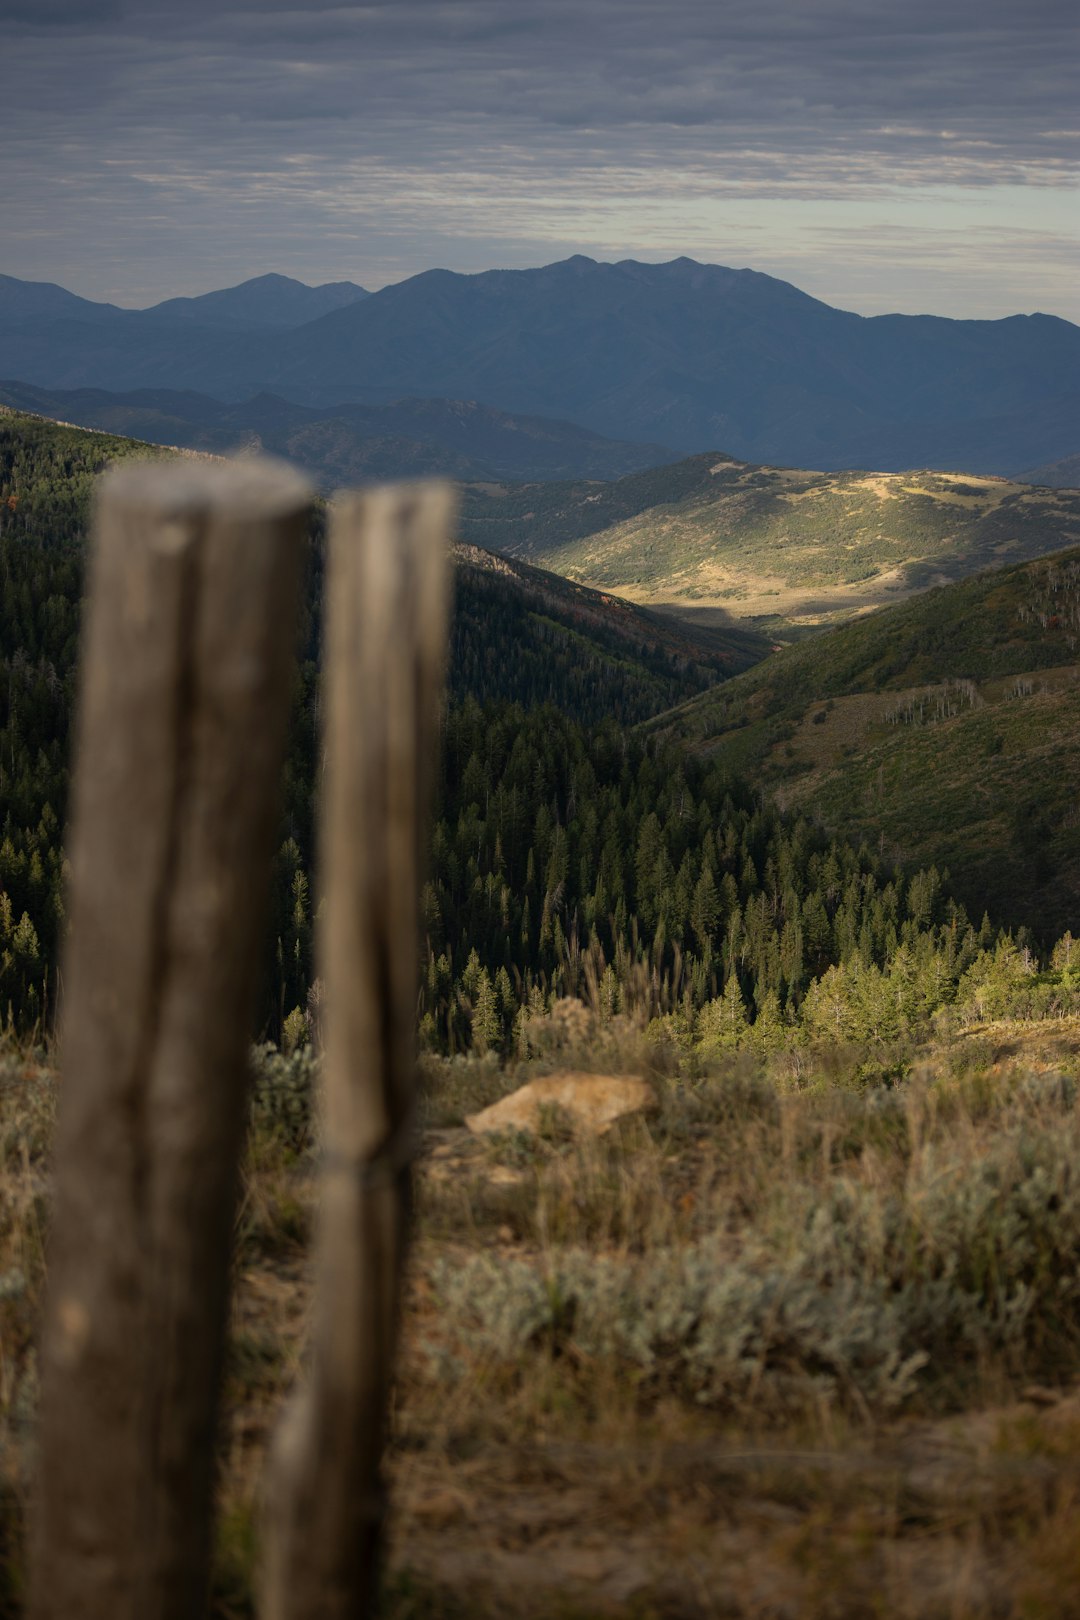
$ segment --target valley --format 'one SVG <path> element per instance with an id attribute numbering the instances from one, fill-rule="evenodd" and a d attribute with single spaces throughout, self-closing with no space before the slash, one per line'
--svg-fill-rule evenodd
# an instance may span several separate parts
<path id="1" fill-rule="evenodd" d="M 772 1612 L 813 1620 L 941 1620 L 1065 1613 L 1075 1585 L 1076 1251 L 1080 980 L 1075 933 L 1080 888 L 1080 546 L 1029 557 L 1041 537 L 1072 533 L 1075 494 L 960 476 L 784 473 L 710 455 L 599 484 L 469 487 L 454 557 L 456 597 L 417 1000 L 422 1086 L 415 1234 L 387 1459 L 393 1505 L 379 1614 L 394 1619 L 706 1614 L 716 1591 L 737 1620 Z M 52 1125 L 59 1083 L 49 1031 L 64 927 L 64 833 L 84 556 L 94 478 L 109 460 L 190 454 L 9 411 L 0 416 L 0 986 L 8 1022 L 0 1047 L 0 1313 L 6 1370 L 0 1393 L 0 1614 L 21 1617 Z M 238 1208 L 210 1610 L 215 1620 L 254 1620 L 264 1454 L 305 1349 L 319 1156 L 314 803 L 318 770 L 324 504 L 310 519 L 288 751 L 251 1068 L 250 1110 Z M 529 1080 L 564 1073 L 644 1082 L 653 1105 L 596 1137 L 550 1106 L 535 1127 L 476 1137 L 466 1120 Z M 679 603 L 676 614 L 546 568 L 635 525 L 654 537 L 649 588 Z M 784 552 L 789 616 L 749 614 L 750 594 L 705 607 L 686 587 L 716 549 L 717 479 L 727 523 L 742 536 L 724 554 L 746 593 L 771 546 Z M 868 589 L 902 571 L 901 600 L 837 624 L 852 547 L 876 518 Z M 503 499 L 515 555 L 478 544 L 476 512 Z M 820 516 L 798 531 L 786 509 Z"/>

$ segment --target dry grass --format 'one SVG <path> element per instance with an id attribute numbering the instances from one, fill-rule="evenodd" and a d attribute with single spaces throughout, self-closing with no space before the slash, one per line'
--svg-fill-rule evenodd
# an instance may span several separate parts
<path id="1" fill-rule="evenodd" d="M 37 1377 L 34 1341 L 44 1288 L 47 1211 L 46 1164 L 54 1117 L 54 1077 L 39 1054 L 0 1044 L 0 1618 L 20 1613 L 22 1590 L 22 1538 L 25 1519 L 25 1460 L 32 1438 L 37 1396 Z"/>
<path id="2" fill-rule="evenodd" d="M 869 1086 L 854 1053 L 804 1052 L 681 1078 L 671 1057 L 622 1032 L 613 1057 L 649 1065 L 661 1108 L 598 1139 L 578 1140 L 553 1116 L 539 1135 L 475 1139 L 459 1122 L 525 1077 L 487 1062 L 428 1064 L 416 1231 L 389 1465 L 394 1502 L 384 1612 L 394 1620 L 621 1615 L 978 1620 L 1080 1616 L 1080 1269 L 1080 1189 L 1073 1191 L 1080 1138 L 1080 1025 L 977 1029 L 907 1058 L 905 1079 Z M 258 1479 L 267 1438 L 285 1392 L 301 1366 L 309 1298 L 306 1251 L 315 1169 L 305 1110 L 272 1101 L 277 1079 L 296 1101 L 311 1078 L 266 1061 L 244 1173 L 223 1442 L 215 1615 L 250 1616 Z M 32 1339 L 40 1295 L 52 1076 L 42 1063 L 11 1055 L 0 1072 L 3 1225 L 0 1278 L 21 1277 L 0 1300 L 4 1508 L 0 1616 L 19 1614 L 20 1527 L 34 1401 Z M 720 1339 L 694 1358 L 719 1284 L 725 1323 L 752 1329 L 737 1355 Z M 902 1378 L 881 1372 L 891 1350 L 914 1353 L 929 1355 Z M 612 1035 L 590 1055 L 612 1063 Z"/>
<path id="3" fill-rule="evenodd" d="M 1007 717 L 1015 710 L 1017 689 L 1025 689 L 1031 699 L 1047 693 L 1051 700 L 1073 692 L 1080 682 L 1080 665 L 1064 665 L 1057 668 L 968 683 L 971 697 L 958 695 L 956 683 L 940 683 L 901 690 L 853 693 L 809 706 L 790 737 L 773 745 L 767 757 L 771 766 L 783 772 L 799 767 L 807 773 L 777 790 L 776 799 L 783 809 L 810 801 L 830 772 L 847 770 L 852 756 L 879 753 L 883 759 L 906 739 L 899 723 L 892 718 L 923 702 L 927 715 L 932 717 L 937 704 L 954 705 L 947 720 L 928 723 L 960 728 L 969 714 L 1004 706 Z M 1060 748 L 1062 738 L 1057 735 L 1048 738 L 1048 747 Z"/>

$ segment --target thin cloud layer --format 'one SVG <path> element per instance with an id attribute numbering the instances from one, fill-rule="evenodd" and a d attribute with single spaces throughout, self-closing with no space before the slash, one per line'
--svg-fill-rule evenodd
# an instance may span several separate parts
<path id="1" fill-rule="evenodd" d="M 822 295 L 821 231 L 839 233 L 847 265 L 831 296 L 842 303 L 844 274 L 875 268 L 883 307 L 915 307 L 918 287 L 963 274 L 956 253 L 970 230 L 984 232 L 983 249 L 971 255 L 974 303 L 987 308 L 1025 286 L 1051 296 L 1020 299 L 1022 307 L 1061 307 L 1073 268 L 1080 127 L 1076 112 L 1077 23 L 1073 4 L 988 0 L 694 0 L 542 0 L 528 8 L 496 0 L 379 0 L 358 7 L 242 0 L 151 5 L 123 0 L 0 2 L 7 60 L 0 130 L 4 145 L 5 270 L 70 281 L 79 291 L 139 301 L 274 267 L 312 279 L 347 274 L 372 286 L 439 262 L 462 268 L 537 261 L 565 250 L 736 258 L 788 274 Z M 871 218 L 900 224 L 891 257 L 865 237 Z M 984 256 L 987 229 L 1001 258 L 998 294 Z"/>

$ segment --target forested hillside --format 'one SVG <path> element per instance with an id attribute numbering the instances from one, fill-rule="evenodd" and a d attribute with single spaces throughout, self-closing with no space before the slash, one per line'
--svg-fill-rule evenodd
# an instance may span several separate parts
<path id="1" fill-rule="evenodd" d="M 591 999 L 607 1017 L 623 1009 L 662 1019 L 674 1039 L 718 1048 L 783 1043 L 797 1024 L 807 1034 L 863 1040 L 906 1034 L 951 1001 L 991 993 L 1004 1003 L 1038 1000 L 1034 958 L 1002 940 L 986 919 L 977 928 L 950 898 L 936 869 L 905 878 L 870 854 L 768 807 L 720 765 L 686 761 L 608 726 L 589 736 L 553 711 L 485 710 L 466 702 L 448 719 L 444 778 L 425 905 L 428 953 L 423 1000 L 425 1033 L 434 1044 L 527 1049 L 527 1013 L 543 1011 L 552 994 Z M 1042 984 L 1044 1000 L 1063 990 Z"/>
<path id="2" fill-rule="evenodd" d="M 0 416 L 0 672 L 0 1017 L 30 1023 L 52 1002 L 62 917 L 62 829 L 67 806 L 69 745 L 78 649 L 78 617 L 93 478 L 109 460 L 162 453 L 137 442 L 24 417 Z M 767 645 L 751 632 L 695 631 L 528 567 L 489 556 L 474 547 L 458 547 L 450 675 L 451 697 L 553 705 L 587 726 L 607 717 L 627 726 L 653 715 L 763 656 Z M 316 762 L 315 721 L 324 508 L 315 506 L 312 523 L 307 589 L 299 610 L 299 651 L 291 751 L 286 770 L 282 835 L 274 902 L 274 938 L 283 942 L 271 972 L 266 1017 L 279 1024 L 282 996 L 301 994 L 309 975 L 307 912 L 312 858 L 311 792 Z"/>
<path id="3" fill-rule="evenodd" d="M 55 1001 L 57 949 L 63 926 L 63 822 L 67 806 L 69 748 L 75 685 L 84 548 L 94 476 L 110 461 L 151 452 L 131 441 L 28 419 L 0 417 L 0 896 L 0 1021 L 22 1027 L 32 1025 Z"/>
<path id="4" fill-rule="evenodd" d="M 425 958 L 420 1016 L 425 1040 L 444 1049 L 528 1047 L 529 1015 L 565 995 L 587 995 L 608 1014 L 631 1009 L 657 1020 L 672 1039 L 723 1046 L 838 1033 L 885 1035 L 919 1024 L 947 1004 L 1066 1005 L 1075 994 L 1069 945 L 1044 975 L 1027 935 L 1011 943 L 978 914 L 972 924 L 937 870 L 899 872 L 889 861 L 767 807 L 724 761 L 698 760 L 678 739 L 635 734 L 628 728 L 752 661 L 762 650 L 755 638 L 694 632 L 529 568 L 459 547 L 449 704 L 429 882 L 424 895 Z M 25 1030 L 52 1014 L 63 917 L 63 835 L 83 553 L 92 475 L 108 456 L 145 453 L 145 446 L 11 418 L 0 424 L 0 647 L 0 995 L 6 1019 Z M 303 1038 L 319 997 L 312 995 L 313 843 L 322 515 L 316 510 L 311 533 L 309 582 L 299 614 L 299 658 L 259 1028 L 272 1037 Z"/>
<path id="5" fill-rule="evenodd" d="M 653 722 L 657 733 L 760 783 L 782 804 L 809 815 L 843 837 L 865 839 L 891 859 L 948 866 L 954 891 L 969 903 L 1049 935 L 1075 925 L 1080 912 L 1080 829 L 1075 802 L 1080 770 L 1080 551 L 1073 550 L 962 581 L 824 633 L 776 655 L 767 664 Z"/>
<path id="6" fill-rule="evenodd" d="M 608 717 L 626 725 L 644 719 L 680 701 L 690 691 L 711 688 L 718 680 L 754 665 L 769 654 L 770 644 L 754 630 L 737 626 L 695 627 L 519 562 L 464 544 L 455 546 L 456 601 L 451 648 L 451 692 L 459 698 L 469 694 L 485 702 L 552 703 L 586 726 Z"/>

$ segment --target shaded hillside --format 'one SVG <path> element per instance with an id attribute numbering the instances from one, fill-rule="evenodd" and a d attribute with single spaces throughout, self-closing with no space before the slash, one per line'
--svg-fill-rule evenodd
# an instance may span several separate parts
<path id="1" fill-rule="evenodd" d="M 608 717 L 632 724 L 759 660 L 769 645 L 751 629 L 691 627 L 519 561 L 495 556 L 469 543 L 454 546 L 457 580 L 451 685 L 456 694 L 524 704 L 553 703 L 586 724 Z M 88 528 L 93 479 L 110 462 L 131 457 L 167 456 L 177 451 L 0 409 L 0 535 L 7 543 L 7 596 L 13 609 L 21 595 L 35 599 L 42 556 L 64 564 L 65 594 L 77 606 L 82 552 Z M 0 652 L 9 660 L 20 643 L 36 657 L 39 637 L 16 618 L 7 622 Z M 321 503 L 315 514 L 310 610 L 317 618 L 323 514 Z M 75 650 L 65 639 L 60 653 L 66 677 Z"/>
<path id="2" fill-rule="evenodd" d="M 464 480 L 610 478 L 669 459 L 662 446 L 622 444 L 566 422 L 513 415 L 468 401 L 405 399 L 381 406 L 343 405 L 324 410 L 297 406 L 269 393 L 235 405 L 195 393 L 169 389 L 113 393 L 101 389 L 50 390 L 15 381 L 0 382 L 0 405 L 162 444 L 223 452 L 241 447 L 283 456 L 305 469 L 322 490 L 370 480 L 437 475 Z"/>
<path id="3" fill-rule="evenodd" d="M 1075 452 L 1080 416 L 1080 327 L 1042 313 L 987 322 L 895 315 L 866 318 L 831 307 L 768 275 L 679 259 L 666 264 L 600 263 L 578 256 L 544 268 L 465 275 L 433 269 L 286 332 L 222 331 L 162 308 L 101 318 L 98 312 L 65 307 L 0 319 L 0 371 L 46 387 L 187 388 L 236 401 L 265 390 L 320 407 L 347 400 L 378 404 L 413 396 L 476 400 L 511 412 L 570 420 L 608 436 L 699 452 L 717 444 L 747 460 L 824 468 L 928 466 L 1007 474 Z"/>
<path id="4" fill-rule="evenodd" d="M 466 493 L 463 533 L 483 545 L 534 560 L 573 579 L 683 613 L 771 617 L 809 623 L 852 614 L 997 563 L 1039 555 L 1080 541 L 1080 494 L 955 473 L 826 473 L 749 465 L 715 453 L 663 466 L 604 485 L 582 483 L 470 489 Z"/>
<path id="5" fill-rule="evenodd" d="M 1080 926 L 1080 823 L 1075 788 L 1080 778 L 1080 550 L 956 583 L 813 638 L 652 723 L 652 730 L 766 784 L 781 805 L 808 812 L 838 834 L 867 841 L 887 858 L 948 867 L 952 889 L 969 907 L 1026 923 L 1042 937 Z"/>
<path id="6" fill-rule="evenodd" d="M 1017 475 L 1018 481 L 1055 488 L 1080 488 L 1080 451 L 1053 462 L 1025 470 Z"/>
<path id="7" fill-rule="evenodd" d="M 627 725 L 669 706 L 691 691 L 706 688 L 762 659 L 769 644 L 750 630 L 689 628 L 674 620 L 567 581 L 545 571 L 465 545 L 455 546 L 456 603 L 451 652 L 452 690 L 456 696 L 472 695 L 482 702 L 552 703 L 588 726 L 612 719 Z"/>

